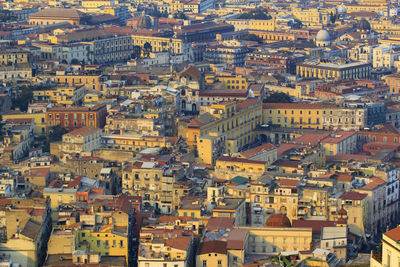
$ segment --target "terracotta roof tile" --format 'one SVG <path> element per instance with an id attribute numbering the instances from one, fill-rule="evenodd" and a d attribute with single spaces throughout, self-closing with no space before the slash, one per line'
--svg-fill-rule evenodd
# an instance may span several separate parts
<path id="1" fill-rule="evenodd" d="M 169 239 L 166 240 L 166 245 L 173 248 L 185 251 L 187 251 L 187 250 L 192 238 L 187 236 L 181 236 L 181 237 Z"/>
<path id="2" fill-rule="evenodd" d="M 340 199 L 353 200 L 362 200 L 369 195 L 361 193 L 358 192 L 352 191 L 351 191 L 352 192 L 347 192 L 343 193 L 340 197 Z"/>
<path id="3" fill-rule="evenodd" d="M 215 240 L 214 241 L 210 241 L 204 242 L 200 245 L 200 248 L 198 253 L 199 255 L 204 254 L 216 253 L 223 254 L 227 254 L 227 243 L 223 241 Z"/>
<path id="4" fill-rule="evenodd" d="M 265 165 L 267 163 L 264 161 L 256 160 L 252 160 L 240 158 L 227 156 L 222 156 L 216 161 L 220 161 L 237 162 L 244 163 L 257 164 L 261 164 Z"/>
<path id="5" fill-rule="evenodd" d="M 383 234 L 385 235 L 392 239 L 393 240 L 397 242 L 399 242 L 400 240 L 400 227 L 396 227 L 398 228 L 395 228 Z"/>
<path id="6" fill-rule="evenodd" d="M 243 157 L 248 158 L 258 155 L 265 152 L 266 151 L 270 151 L 276 149 L 276 148 L 273 144 L 269 143 L 267 143 L 262 145 L 261 145 L 251 149 L 249 149 L 240 153 Z"/>

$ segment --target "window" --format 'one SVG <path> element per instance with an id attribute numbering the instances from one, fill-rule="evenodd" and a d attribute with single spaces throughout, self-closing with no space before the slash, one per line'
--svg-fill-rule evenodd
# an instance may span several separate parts
<path id="1" fill-rule="evenodd" d="M 207 266 L 207 261 L 205 260 L 202 261 L 202 266 L 205 267 Z"/>
<path id="2" fill-rule="evenodd" d="M 222 260 L 218 260 L 218 266 L 222 266 Z"/>
<path id="3" fill-rule="evenodd" d="M 100 240 L 97 240 L 97 247 L 100 247 Z"/>
<path id="4" fill-rule="evenodd" d="M 123 248 L 124 247 L 123 240 L 120 240 L 120 248 Z"/>

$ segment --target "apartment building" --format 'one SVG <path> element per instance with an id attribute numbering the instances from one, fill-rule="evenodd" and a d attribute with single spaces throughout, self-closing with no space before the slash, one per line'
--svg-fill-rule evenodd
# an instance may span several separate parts
<path id="1" fill-rule="evenodd" d="M 134 162 L 130 162 L 125 165 L 122 174 L 122 188 L 124 192 L 127 192 L 134 196 L 138 196 L 142 197 L 144 207 L 145 206 L 150 206 L 163 214 L 171 214 L 178 209 L 181 197 L 190 194 L 190 185 L 180 181 L 184 174 L 184 168 L 173 165 L 167 168 L 156 161 L 136 161 Z"/>
<path id="2" fill-rule="evenodd" d="M 132 51 L 134 44 L 133 39 L 128 35 L 116 35 L 112 36 L 108 36 L 91 41 L 86 43 L 91 44 L 91 49 L 93 58 L 92 62 L 95 64 L 110 64 L 118 62 L 123 62 L 128 60 L 132 58 Z"/>
<path id="3" fill-rule="evenodd" d="M 34 90 L 33 95 L 34 99 L 38 101 L 53 102 L 62 105 L 70 106 L 75 105 L 82 104 L 84 96 L 86 91 L 86 87 L 82 86 L 76 86 L 74 87 L 62 87 L 53 89 L 39 90 Z"/>
<path id="4" fill-rule="evenodd" d="M 370 78 L 371 66 L 369 63 L 357 62 L 351 62 L 347 63 L 339 62 L 316 62 L 308 61 L 310 62 L 298 63 L 297 68 L 296 75 L 302 78 L 315 78 L 329 80 L 335 80 L 358 79 L 366 79 Z"/>
<path id="5" fill-rule="evenodd" d="M 103 128 L 105 124 L 106 118 L 106 105 L 98 105 L 91 107 L 79 107 L 75 106 L 69 107 L 57 107 L 49 108 L 46 112 L 46 125 L 48 129 L 53 126 L 61 125 L 59 127 L 70 130 L 82 127 L 84 126 L 98 128 Z"/>
<path id="6" fill-rule="evenodd" d="M 263 103 L 263 124 L 276 125 L 280 125 L 284 127 L 305 128 L 322 129 L 322 110 L 323 106 L 320 104 L 296 103 Z"/>
<path id="7" fill-rule="evenodd" d="M 1 198 L 1 204 L 3 208 L 0 217 L 3 226 L 0 228 L 1 240 L 0 253 L 8 257 L 15 264 L 20 264 L 21 266 L 34 267 L 42 265 L 46 256 L 46 248 L 51 228 L 51 222 L 50 201 L 42 198 L 33 199 Z"/>
<path id="8" fill-rule="evenodd" d="M 382 237 L 382 255 L 375 255 L 371 252 L 371 267 L 395 266 L 400 262 L 400 243 L 399 245 L 400 237 L 400 226 L 384 233 Z"/>
<path id="9" fill-rule="evenodd" d="M 187 135 L 188 144 L 197 147 L 200 159 L 204 159 L 209 155 L 213 155 L 213 151 L 216 147 L 211 146 L 219 142 L 210 142 L 208 146 L 201 146 L 200 144 L 203 136 L 208 136 L 213 139 L 218 138 L 220 134 L 225 135 L 219 143 L 224 145 L 226 153 L 233 153 L 244 147 L 254 141 L 256 137 L 253 130 L 259 125 L 261 124 L 262 116 L 261 103 L 257 100 L 252 100 L 224 102 L 201 107 L 201 115 L 191 121 L 188 126 Z M 211 159 L 215 160 L 216 158 Z"/>
<path id="10" fill-rule="evenodd" d="M 78 155 L 84 155 L 88 156 L 93 150 L 99 148 L 101 145 L 101 137 L 103 132 L 102 129 L 89 127 L 82 127 L 77 129 L 73 130 L 66 134 L 62 135 L 62 142 L 59 144 L 60 148 L 60 153 L 59 157 L 64 159 L 76 157 Z"/>

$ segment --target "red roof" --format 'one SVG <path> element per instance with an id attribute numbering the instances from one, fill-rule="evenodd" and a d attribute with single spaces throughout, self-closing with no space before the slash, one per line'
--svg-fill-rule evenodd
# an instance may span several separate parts
<path id="1" fill-rule="evenodd" d="M 329 136 L 321 141 L 321 143 L 337 144 L 356 134 L 356 132 L 352 131 L 338 131 L 333 134 L 334 135 Z"/>
<path id="2" fill-rule="evenodd" d="M 249 149 L 240 153 L 243 157 L 248 158 L 254 156 L 255 156 L 266 151 L 270 151 L 276 149 L 276 148 L 273 144 L 267 143 L 264 144 L 251 149 Z"/>
<path id="3" fill-rule="evenodd" d="M 385 233 L 384 234 L 393 240 L 397 242 L 399 242 L 400 240 L 400 227 L 396 227 L 398 228 L 395 228 Z"/>
<path id="4" fill-rule="evenodd" d="M 203 242 L 200 246 L 200 248 L 198 253 L 199 255 L 204 254 L 216 253 L 223 254 L 227 254 L 227 250 L 226 246 L 227 246 L 226 242 L 217 240 L 213 240 L 215 241 L 211 241 Z"/>
<path id="5" fill-rule="evenodd" d="M 230 228 L 232 229 L 234 225 L 234 218 L 222 218 L 224 217 L 219 218 L 213 217 L 214 218 L 210 218 L 207 224 L 207 230 L 210 231 L 218 231 L 222 229 Z"/>
<path id="6" fill-rule="evenodd" d="M 185 251 L 187 251 L 188 248 L 192 238 L 188 236 L 181 236 L 177 238 L 167 239 L 166 241 L 166 245 L 173 248 Z"/>
<path id="7" fill-rule="evenodd" d="M 280 187 L 295 187 L 296 189 L 298 182 L 298 180 L 288 179 L 283 179 L 278 182 Z"/>
<path id="8" fill-rule="evenodd" d="M 337 179 L 337 181 L 344 182 L 350 182 L 353 178 L 353 176 L 348 174 L 338 174 Z"/>
<path id="9" fill-rule="evenodd" d="M 235 162 L 242 163 L 259 164 L 265 165 L 267 163 L 264 161 L 256 160 L 252 160 L 241 158 L 226 156 L 222 156 L 217 160 L 220 161 Z"/>
<path id="10" fill-rule="evenodd" d="M 352 192 L 347 192 L 342 194 L 340 197 L 340 199 L 353 200 L 362 200 L 369 195 L 361 193 L 358 193 L 360 192 L 351 191 Z"/>
<path id="11" fill-rule="evenodd" d="M 361 188 L 359 189 L 364 190 L 373 190 L 378 187 L 382 185 L 383 184 L 385 184 L 385 181 L 379 178 L 375 177 L 369 182 L 369 183 Z"/>
<path id="12" fill-rule="evenodd" d="M 312 228 L 313 235 L 314 234 L 319 234 L 322 232 L 322 228 L 325 227 L 331 227 L 335 226 L 335 222 L 334 221 L 314 220 L 293 220 L 292 223 L 292 227 L 295 228 Z"/>

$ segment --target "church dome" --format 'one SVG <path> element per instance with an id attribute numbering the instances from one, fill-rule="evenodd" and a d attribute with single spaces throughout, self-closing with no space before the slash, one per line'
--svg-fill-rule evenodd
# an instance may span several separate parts
<path id="1" fill-rule="evenodd" d="M 328 32 L 329 31 L 324 30 L 320 30 L 317 34 L 316 37 L 316 41 L 321 42 L 329 42 L 330 40 L 330 36 Z"/>
<path id="2" fill-rule="evenodd" d="M 343 5 L 340 5 L 337 9 L 338 14 L 341 15 L 346 14 L 347 12 L 347 11 L 346 7 L 342 4 Z"/>
<path id="3" fill-rule="evenodd" d="M 370 23 L 365 19 L 363 19 L 359 22 L 358 27 L 358 29 L 361 31 L 365 32 L 369 32 L 371 29 Z"/>
<path id="4" fill-rule="evenodd" d="M 151 19 L 148 15 L 145 15 L 144 13 L 138 18 L 137 27 L 137 28 L 142 29 L 148 29 L 152 28 L 152 24 Z"/>
<path id="5" fill-rule="evenodd" d="M 289 219 L 285 214 L 275 213 L 268 218 L 266 222 L 265 227 L 273 227 L 282 228 L 291 227 L 291 223 Z"/>

